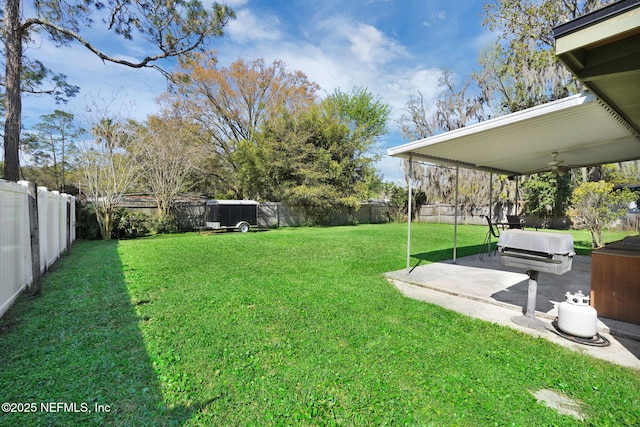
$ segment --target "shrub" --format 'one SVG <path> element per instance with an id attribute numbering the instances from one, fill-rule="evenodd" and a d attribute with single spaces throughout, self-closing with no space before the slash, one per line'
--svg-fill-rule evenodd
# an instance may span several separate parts
<path id="1" fill-rule="evenodd" d="M 570 174 L 559 176 L 550 172 L 546 172 L 528 177 L 522 184 L 522 189 L 524 197 L 526 213 L 539 218 L 545 222 L 552 218 L 557 218 L 563 216 L 567 208 L 568 202 L 571 195 L 571 179 Z"/>
<path id="2" fill-rule="evenodd" d="M 78 212 L 78 217 L 76 226 L 78 234 L 78 237 L 87 240 L 97 240 L 102 238 L 97 220 L 95 209 L 93 205 L 82 203 Z"/>
<path id="3" fill-rule="evenodd" d="M 131 211 L 125 208 L 118 208 L 114 214 L 112 230 L 112 238 L 121 239 L 129 239 L 142 237 L 148 234 L 150 230 L 147 224 L 149 219 L 148 216 L 141 212 L 135 211 Z"/>
<path id="4" fill-rule="evenodd" d="M 172 234 L 179 233 L 180 229 L 175 215 L 167 214 L 157 217 L 154 222 L 154 228 L 157 233 L 164 234 Z"/>
<path id="5" fill-rule="evenodd" d="M 586 182 L 582 184 L 575 189 L 571 198 L 571 207 L 569 210 L 569 215 L 577 226 L 581 226 L 588 229 L 591 233 L 592 239 L 592 248 L 598 248 L 604 245 L 603 232 L 607 225 L 627 212 L 629 203 L 633 201 L 636 197 L 627 189 L 620 191 L 613 191 L 613 184 L 602 181 L 597 182 Z"/>

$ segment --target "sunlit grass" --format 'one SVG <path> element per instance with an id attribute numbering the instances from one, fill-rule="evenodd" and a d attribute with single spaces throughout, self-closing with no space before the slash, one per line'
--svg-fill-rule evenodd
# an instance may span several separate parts
<path id="1" fill-rule="evenodd" d="M 404 268 L 406 260 L 406 224 L 325 228 L 294 228 L 251 233 L 188 234 L 109 243 L 79 243 L 44 282 L 44 295 L 36 300 L 22 299 L 3 320 L 6 331 L 0 335 L 0 388 L 3 401 L 74 401 L 110 404 L 111 413 L 10 414 L 0 418 L 5 425 L 85 425 L 93 423 L 144 425 L 178 424 L 204 425 L 583 425 L 537 403 L 530 392 L 543 388 L 552 388 L 584 403 L 588 425 L 636 425 L 640 423 L 640 374 L 587 357 L 507 328 L 469 318 L 430 304 L 407 299 L 383 279 L 383 272 Z M 432 261 L 451 257 L 453 226 L 416 224 L 412 228 L 412 252 Z M 479 252 L 486 227 L 459 226 L 458 257 Z M 574 241 L 587 252 L 588 233 L 574 232 Z M 611 241 L 623 235 L 607 235 Z"/>

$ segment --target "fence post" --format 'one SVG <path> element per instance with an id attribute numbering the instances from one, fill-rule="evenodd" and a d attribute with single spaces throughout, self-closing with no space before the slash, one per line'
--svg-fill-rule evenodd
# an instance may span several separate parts
<path id="1" fill-rule="evenodd" d="M 66 195 L 65 199 L 66 203 L 65 202 L 66 208 L 66 240 L 65 253 L 69 253 L 71 246 L 72 241 L 71 238 L 71 196 Z"/>
<path id="2" fill-rule="evenodd" d="M 27 189 L 29 212 L 30 235 L 32 274 L 32 282 L 29 288 L 29 292 L 33 295 L 37 295 L 41 292 L 40 273 L 40 244 L 39 231 L 38 208 L 38 197 L 36 184 L 32 182 L 20 181 L 20 184 L 26 187 Z"/>

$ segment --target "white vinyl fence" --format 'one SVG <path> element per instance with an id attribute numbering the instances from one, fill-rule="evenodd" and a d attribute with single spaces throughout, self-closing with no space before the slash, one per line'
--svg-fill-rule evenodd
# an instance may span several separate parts
<path id="1" fill-rule="evenodd" d="M 0 317 L 5 313 L 20 293 L 37 280 L 42 273 L 48 269 L 71 244 L 75 239 L 75 197 L 55 191 L 50 192 L 44 187 L 35 188 L 34 184 L 22 181 L 17 183 L 0 180 Z"/>

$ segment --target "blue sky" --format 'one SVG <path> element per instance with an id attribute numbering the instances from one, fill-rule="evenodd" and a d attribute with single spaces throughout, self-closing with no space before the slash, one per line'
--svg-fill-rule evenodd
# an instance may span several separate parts
<path id="1" fill-rule="evenodd" d="M 228 64 L 240 58 L 247 60 L 263 57 L 267 63 L 282 59 L 290 71 L 299 70 L 322 87 L 321 96 L 338 88 L 348 92 L 354 87 L 365 87 L 392 107 L 394 115 L 389 127 L 394 128 L 409 96 L 420 91 L 428 98 L 437 95 L 437 82 L 443 68 L 450 68 L 461 82 L 475 69 L 479 50 L 496 40 L 482 25 L 483 1 L 463 0 L 335 0 L 316 1 L 296 0 L 231 0 L 226 3 L 236 11 L 237 17 L 226 28 L 224 38 L 211 40 L 210 47 L 217 49 L 220 63 Z M 80 117 L 85 116 L 97 98 L 100 105 L 142 121 L 156 110 L 155 98 L 167 88 L 161 73 L 151 70 L 135 70 L 101 61 L 78 43 L 68 48 L 57 48 L 43 39 L 29 46 L 28 54 L 41 60 L 53 70 L 67 75 L 70 82 L 81 87 L 81 92 L 68 105 L 57 105 L 45 98 L 29 96 L 23 100 L 23 121 L 26 128 L 38 121 L 40 115 L 49 113 L 56 107 Z M 124 42 L 95 26 L 89 31 L 83 31 L 83 35 L 109 53 L 124 57 L 141 58 L 145 52 L 141 41 Z M 386 152 L 377 167 L 387 180 L 400 180 L 403 176 L 401 161 L 387 157 Z M 384 148 L 405 143 L 396 132 L 381 142 Z"/>

